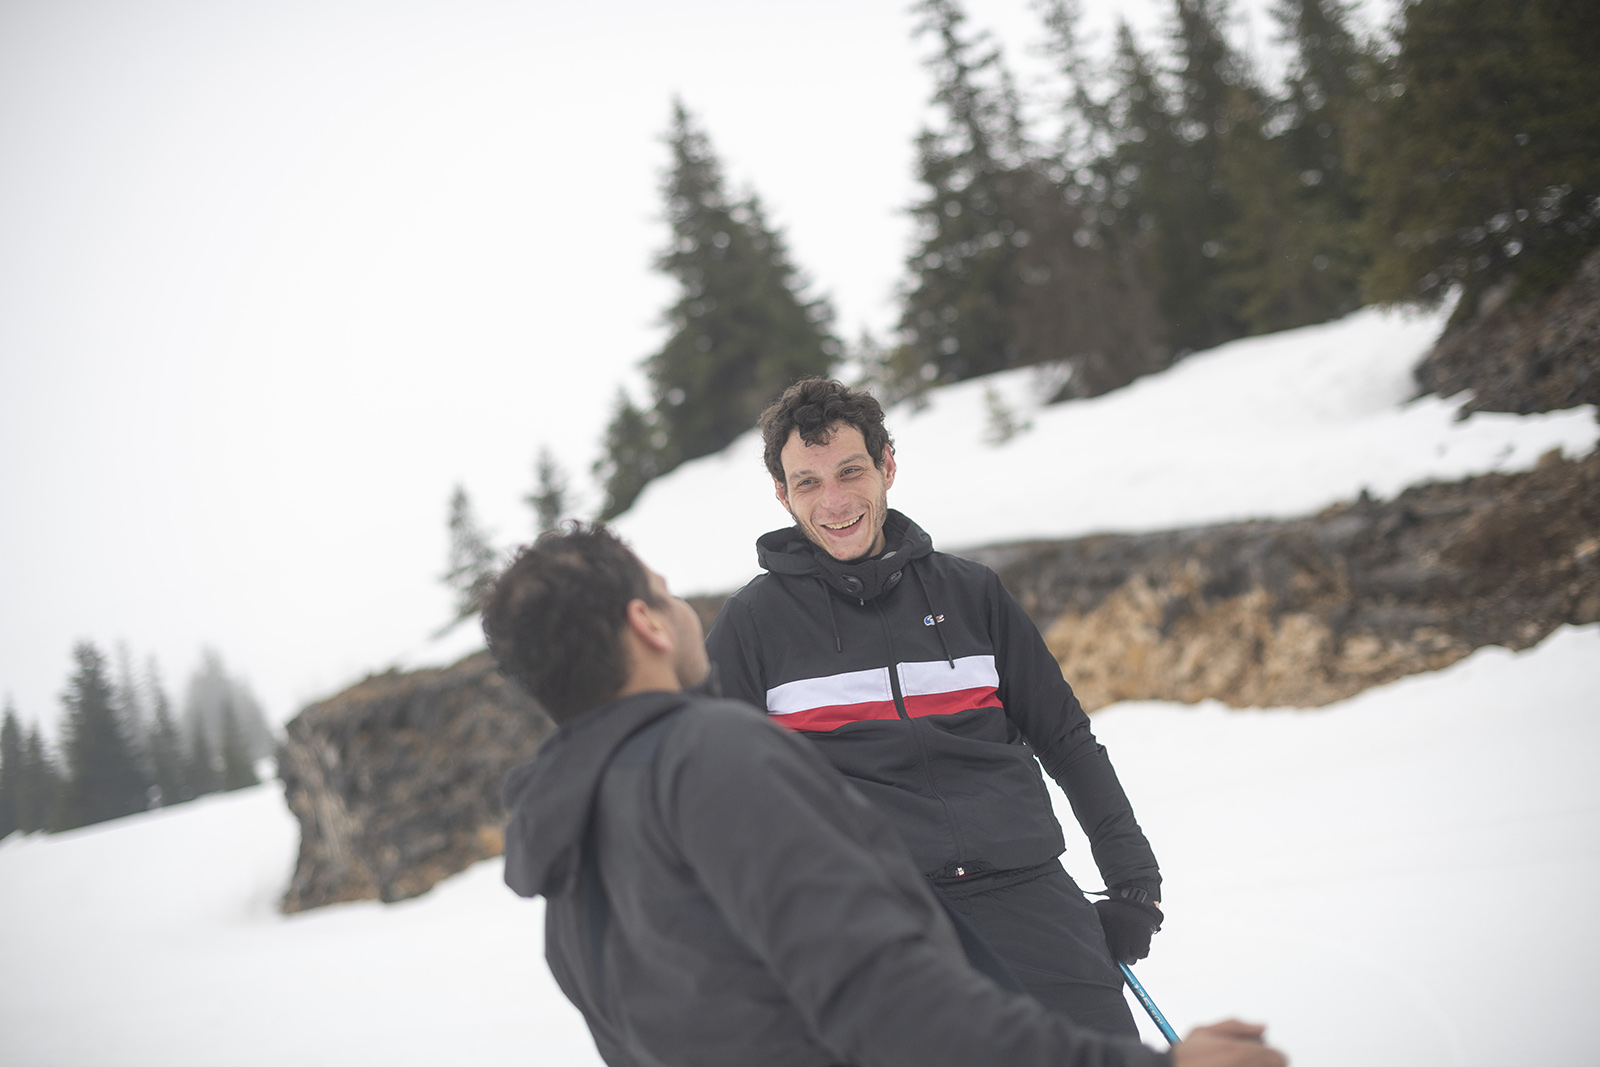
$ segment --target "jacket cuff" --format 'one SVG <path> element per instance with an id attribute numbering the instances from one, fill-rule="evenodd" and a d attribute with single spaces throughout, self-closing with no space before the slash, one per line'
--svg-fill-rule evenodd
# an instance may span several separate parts
<path id="1" fill-rule="evenodd" d="M 1108 887 L 1112 892 L 1112 899 L 1118 899 L 1115 894 L 1115 890 L 1125 887 L 1138 888 L 1148 895 L 1147 903 L 1159 906 L 1161 885 L 1160 879 L 1131 879 Z"/>

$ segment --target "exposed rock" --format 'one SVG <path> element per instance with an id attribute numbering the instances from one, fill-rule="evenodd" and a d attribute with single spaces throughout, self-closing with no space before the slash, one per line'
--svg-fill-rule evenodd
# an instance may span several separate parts
<path id="1" fill-rule="evenodd" d="M 1004 545 L 965 553 L 992 566 L 1040 627 L 1086 708 L 1126 699 L 1219 700 L 1234 706 L 1319 706 L 1410 673 L 1439 669 L 1488 644 L 1528 648 L 1561 624 L 1600 621 L 1600 452 L 1575 462 L 1551 453 L 1531 472 L 1417 487 L 1386 504 L 1364 499 L 1297 521 L 1239 523 L 1171 532 Z"/>
<path id="2" fill-rule="evenodd" d="M 375 675 L 330 699 L 307 707 L 289 725 L 279 761 L 289 807 L 301 824 L 301 845 L 296 870 L 281 907 L 289 913 L 336 902 L 376 898 L 390 902 L 415 896 L 472 863 L 501 853 L 506 816 L 498 796 L 504 772 L 530 759 L 554 724 L 536 704 L 497 672 L 487 652 L 477 653 L 448 668 Z"/>
<path id="3" fill-rule="evenodd" d="M 1472 394 L 1461 409 L 1463 415 L 1476 411 L 1498 411 L 1524 414 L 1568 409 L 1585 404 L 1600 404 L 1600 250 L 1589 256 L 1572 279 L 1545 296 L 1521 302 L 1506 302 L 1507 289 L 1486 291 L 1472 319 L 1448 331 L 1414 371 L 1422 392 L 1448 397 L 1468 389 Z"/>

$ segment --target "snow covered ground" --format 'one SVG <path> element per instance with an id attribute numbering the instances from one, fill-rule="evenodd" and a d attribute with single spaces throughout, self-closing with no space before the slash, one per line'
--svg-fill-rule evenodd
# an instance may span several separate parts
<path id="1" fill-rule="evenodd" d="M 1008 371 L 934 391 L 923 411 L 904 404 L 888 412 L 900 470 L 889 503 L 913 518 L 946 550 L 1024 538 L 1146 531 L 1250 518 L 1297 517 L 1367 491 L 1383 499 L 1424 480 L 1452 480 L 1487 471 L 1527 470 L 1552 447 L 1574 458 L 1592 451 L 1597 437 L 1593 407 L 1529 418 L 1484 412 L 1456 422 L 1458 403 L 1434 397 L 1416 399 L 1411 370 L 1442 329 L 1444 314 L 1368 309 L 1332 323 L 1239 341 L 1187 358 L 1168 371 L 1099 398 L 1041 407 L 1047 384 L 1034 369 Z M 730 592 L 756 573 L 754 538 L 791 521 L 774 499 L 754 430 L 720 453 L 690 463 L 651 484 L 616 526 L 679 592 Z M 991 388 L 1016 423 L 1027 427 L 1004 443 L 991 443 L 988 392 Z"/>
<path id="2" fill-rule="evenodd" d="M 1168 923 L 1138 974 L 1179 1030 L 1231 1013 L 1264 1021 L 1298 1067 L 1477 1067 L 1596 1063 L 1592 1005 L 1600 994 L 1600 914 L 1587 905 L 1600 872 L 1600 626 L 1562 629 L 1533 651 L 1484 650 L 1442 672 L 1408 678 L 1318 711 L 1244 711 L 1154 703 L 1116 705 L 1094 716 L 1165 868 Z M 542 908 L 503 887 L 498 860 L 485 861 L 412 902 L 347 904 L 287 918 L 273 910 L 293 863 L 297 833 L 276 784 L 64 834 L 0 843 L 0 1062 L 15 1067 L 351 1067 L 481 1063 L 587 1067 L 600 1063 L 579 1017 L 560 995 L 541 960 Z M 1071 843 L 1066 862 L 1085 885 L 1095 885 L 1084 844 Z"/>

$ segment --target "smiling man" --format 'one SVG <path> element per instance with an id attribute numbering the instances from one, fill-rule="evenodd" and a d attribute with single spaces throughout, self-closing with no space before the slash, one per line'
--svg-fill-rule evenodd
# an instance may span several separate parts
<path id="1" fill-rule="evenodd" d="M 706 641 L 723 694 L 763 707 L 772 719 L 807 738 L 892 820 L 923 873 L 978 930 L 1038 1001 L 1086 1026 L 1121 1036 L 1137 1033 L 1114 961 L 1143 959 L 1161 922 L 1159 868 L 1102 746 L 1038 631 L 987 567 L 934 550 L 929 535 L 886 504 L 897 464 L 882 408 L 872 396 L 829 380 L 799 381 L 761 415 L 765 459 L 778 499 L 796 523 L 758 538 L 758 558 L 766 572 L 728 600 Z M 1059 861 L 1065 842 L 1040 774 L 1040 762 L 1067 794 L 1109 893 L 1091 906 Z"/>

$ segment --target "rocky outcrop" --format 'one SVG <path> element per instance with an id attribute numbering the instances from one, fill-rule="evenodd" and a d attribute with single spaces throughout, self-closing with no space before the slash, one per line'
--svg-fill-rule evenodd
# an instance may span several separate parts
<path id="1" fill-rule="evenodd" d="M 1545 296 L 1521 302 L 1507 302 L 1508 288 L 1492 289 L 1484 294 L 1472 319 L 1448 330 L 1414 372 L 1422 392 L 1448 396 L 1470 390 L 1461 412 L 1496 411 L 1524 414 L 1568 409 L 1585 404 L 1600 404 L 1600 250 L 1590 255 L 1572 279 Z"/>
<path id="2" fill-rule="evenodd" d="M 1551 453 L 1531 472 L 1417 487 L 1386 503 L 1363 499 L 1296 521 L 1238 523 L 1171 532 L 1004 545 L 963 553 L 991 565 L 1037 623 L 1086 708 L 1126 699 L 1219 700 L 1234 706 L 1316 706 L 1344 699 L 1372 685 L 1448 665 L 1484 645 L 1528 648 L 1561 624 L 1600 621 L 1600 452 L 1574 462 Z"/>
<path id="3" fill-rule="evenodd" d="M 554 725 L 535 703 L 497 672 L 487 652 L 480 652 L 450 667 L 373 676 L 330 699 L 307 707 L 289 725 L 279 760 L 288 805 L 301 824 L 301 845 L 295 872 L 281 906 L 287 912 L 358 899 L 402 900 L 423 893 L 444 878 L 502 850 L 505 815 L 499 800 L 500 781 L 508 769 L 529 759 Z"/>

